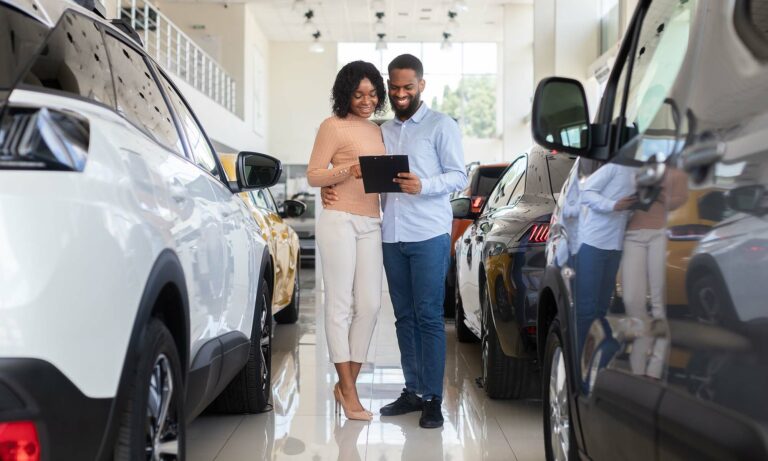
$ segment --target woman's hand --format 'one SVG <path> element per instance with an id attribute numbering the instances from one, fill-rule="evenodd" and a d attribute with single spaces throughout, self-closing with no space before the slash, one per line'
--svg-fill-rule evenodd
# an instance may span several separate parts
<path id="1" fill-rule="evenodd" d="M 614 206 L 614 211 L 623 211 L 628 209 L 637 202 L 637 196 L 633 194 L 634 195 L 627 196 L 617 201 Z"/>
<path id="2" fill-rule="evenodd" d="M 321 187 L 321 198 L 323 206 L 327 208 L 328 206 L 333 204 L 334 202 L 338 201 L 338 196 L 336 192 L 333 188 L 333 186 L 326 187 Z"/>
<path id="3" fill-rule="evenodd" d="M 362 174 L 360 165 L 359 164 L 355 164 L 350 167 L 350 172 L 353 177 L 357 179 L 358 179 L 362 178 Z"/>

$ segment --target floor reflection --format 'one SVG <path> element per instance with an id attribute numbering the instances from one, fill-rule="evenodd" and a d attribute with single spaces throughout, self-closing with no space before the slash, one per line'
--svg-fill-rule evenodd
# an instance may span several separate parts
<path id="1" fill-rule="evenodd" d="M 378 409 L 398 396 L 403 385 L 391 306 L 387 293 L 383 293 L 383 308 L 369 354 L 370 363 L 364 365 L 359 377 L 359 391 L 362 403 L 376 414 L 371 422 L 352 421 L 334 416 L 334 402 L 331 390 L 336 377 L 328 357 L 322 322 L 317 322 L 322 312 L 322 293 L 314 292 L 314 270 L 302 270 L 302 296 L 299 322 L 294 325 L 276 325 L 273 346 L 273 376 L 274 412 L 249 416 L 202 416 L 193 422 L 188 433 L 188 459 L 193 461 L 290 460 L 341 460 L 346 461 L 429 460 L 544 460 L 540 401 L 491 401 L 475 383 L 480 373 L 480 352 L 478 344 L 458 344 L 452 324 L 448 324 L 448 348 L 443 409 L 445 424 L 442 429 L 430 430 L 418 428 L 419 413 L 383 418 L 377 413 Z"/>

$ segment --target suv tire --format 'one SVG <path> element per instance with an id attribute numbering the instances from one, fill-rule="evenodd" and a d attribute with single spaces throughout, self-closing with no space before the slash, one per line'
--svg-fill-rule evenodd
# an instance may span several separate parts
<path id="1" fill-rule="evenodd" d="M 114 460 L 119 461 L 129 461 L 148 458 L 166 460 L 171 459 L 184 460 L 185 436 L 185 427 L 183 413 L 184 384 L 182 379 L 181 362 L 172 335 L 160 320 L 153 319 L 145 330 L 139 342 L 138 359 L 129 390 L 127 401 L 120 415 L 118 432 L 114 452 Z"/>
<path id="2" fill-rule="evenodd" d="M 301 259 L 299 255 L 297 258 L 294 280 L 294 285 L 291 302 L 284 308 L 274 315 L 275 321 L 279 324 L 295 324 L 299 317 L 300 297 L 300 277 Z"/>
<path id="3" fill-rule="evenodd" d="M 563 343 L 563 338 L 558 319 L 555 319 L 549 329 L 545 348 L 544 361 L 544 370 L 542 382 L 544 445 L 547 461 L 555 461 L 574 460 L 579 459 L 573 422 L 570 416 L 570 379 Z"/>
<path id="4" fill-rule="evenodd" d="M 484 387 L 487 395 L 493 399 L 518 399 L 528 390 L 533 372 L 532 361 L 525 359 L 508 357 L 504 353 L 499 342 L 498 335 L 493 322 L 490 318 L 490 302 L 487 294 L 482 294 L 483 310 L 484 321 L 481 341 L 482 361 L 482 375 Z"/>
<path id="5" fill-rule="evenodd" d="M 271 410 L 271 340 L 272 336 L 271 293 L 267 281 L 262 278 L 261 287 L 261 295 L 257 301 L 252 330 L 249 358 L 245 366 L 233 379 L 211 405 L 211 411 L 219 413 L 242 414 L 250 414 L 263 412 Z"/>

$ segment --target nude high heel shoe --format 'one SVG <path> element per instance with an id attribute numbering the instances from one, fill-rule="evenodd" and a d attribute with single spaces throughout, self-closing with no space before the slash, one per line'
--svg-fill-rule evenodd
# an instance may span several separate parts
<path id="1" fill-rule="evenodd" d="M 340 383 L 336 382 L 334 386 L 334 397 L 338 391 L 340 393 Z M 336 400 L 336 414 L 340 414 L 341 410 L 340 408 L 340 404 L 338 400 Z M 371 411 L 364 409 L 365 412 L 372 417 L 374 415 Z"/>
<path id="2" fill-rule="evenodd" d="M 340 414 L 342 408 L 346 418 L 351 420 L 372 421 L 372 415 L 368 412 L 364 410 L 360 411 L 354 410 L 348 410 L 347 406 L 344 399 L 343 395 L 341 392 L 340 388 L 337 384 L 334 388 L 333 392 L 336 403 L 336 414 Z"/>

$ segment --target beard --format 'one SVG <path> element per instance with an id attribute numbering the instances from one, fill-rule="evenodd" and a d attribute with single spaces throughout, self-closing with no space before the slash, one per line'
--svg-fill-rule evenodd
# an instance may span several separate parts
<path id="1" fill-rule="evenodd" d="M 390 95 L 390 103 L 394 112 L 396 117 L 403 120 L 406 120 L 413 116 L 418 109 L 421 102 L 420 99 L 420 94 L 422 93 L 417 93 L 412 99 L 410 103 L 406 108 L 402 109 L 398 108 L 394 102 L 392 97 Z"/>

